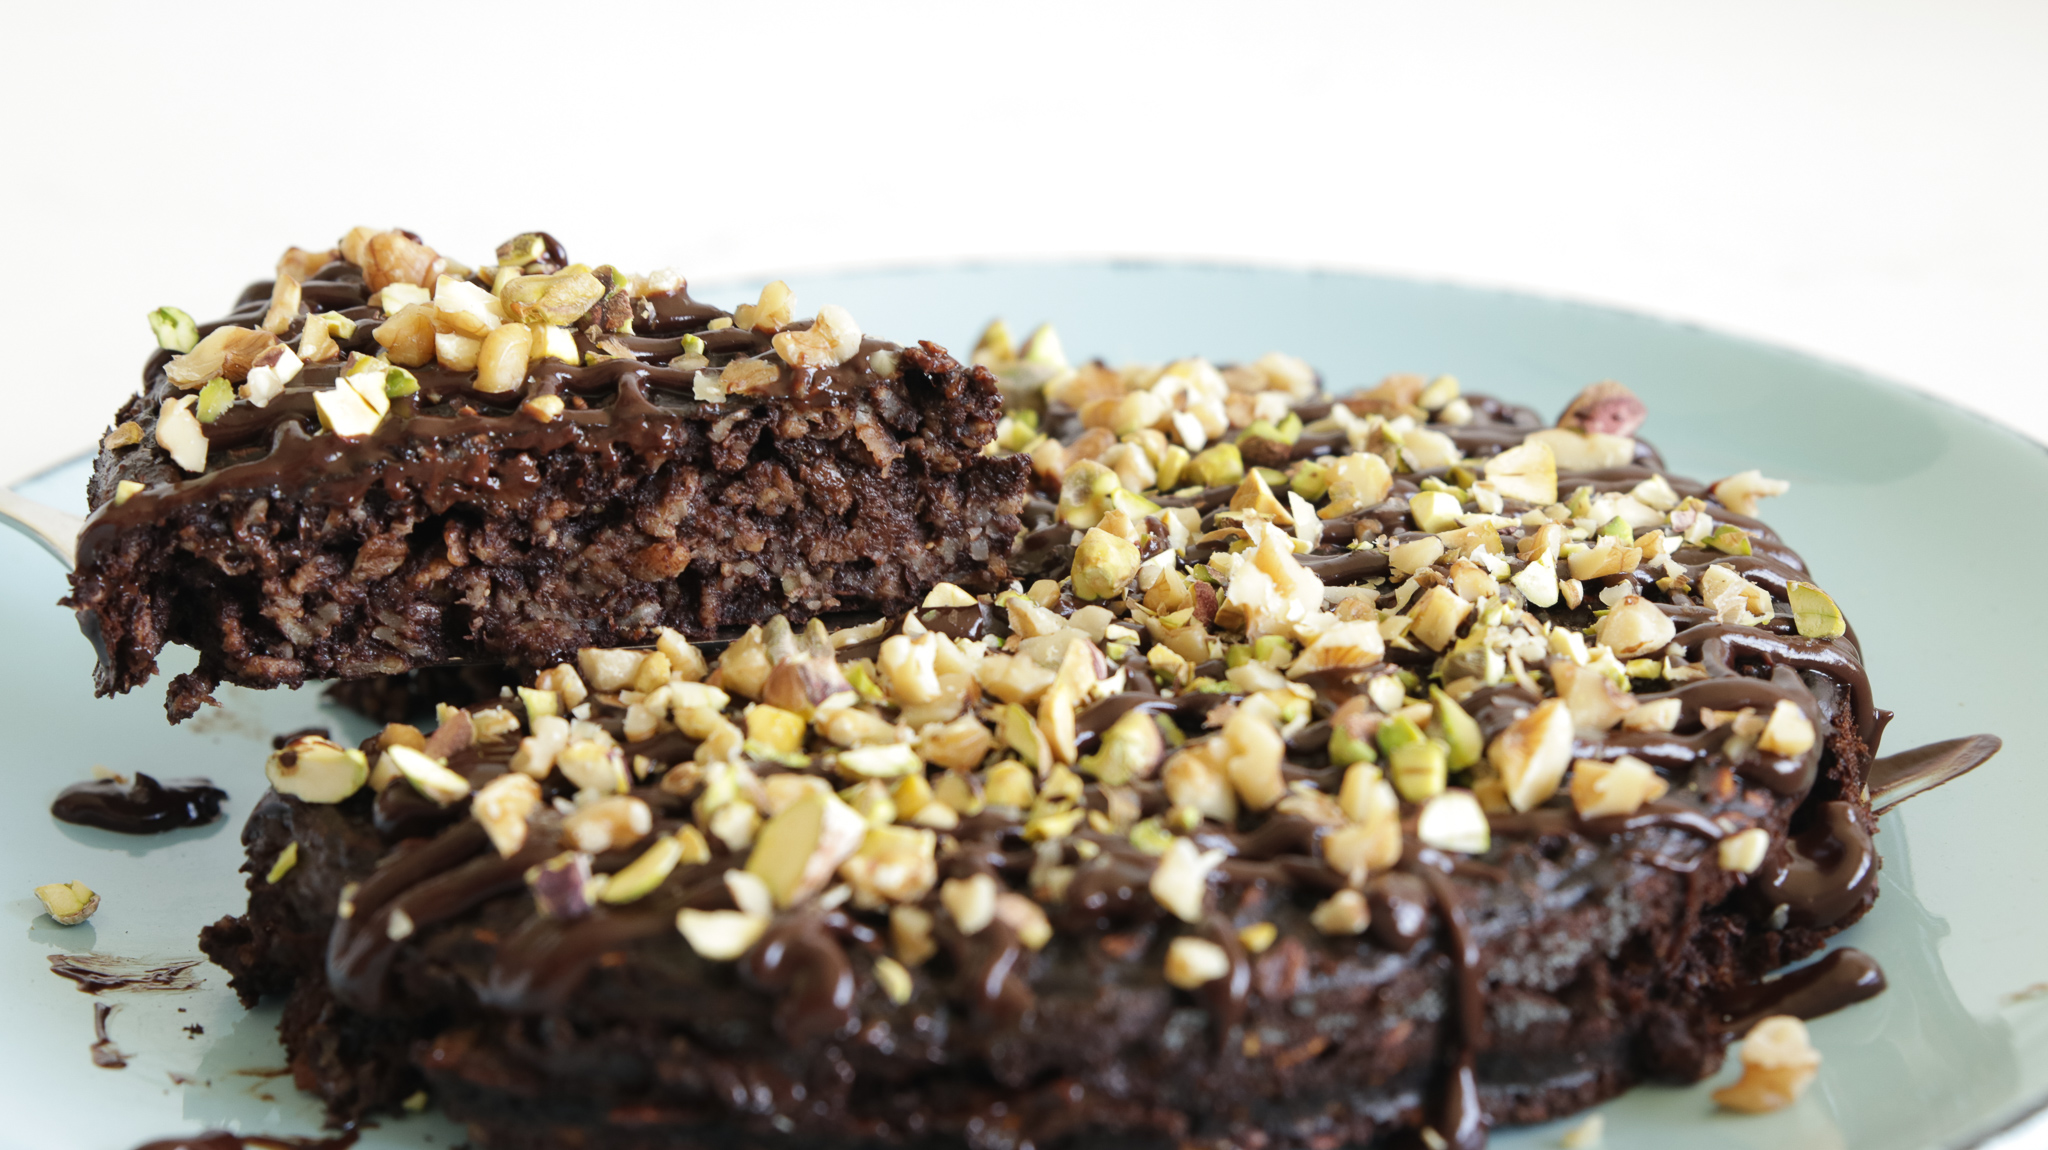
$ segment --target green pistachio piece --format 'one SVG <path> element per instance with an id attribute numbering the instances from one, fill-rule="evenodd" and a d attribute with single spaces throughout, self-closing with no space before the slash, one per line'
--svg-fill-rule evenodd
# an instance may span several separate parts
<path id="1" fill-rule="evenodd" d="M 211 424 L 232 406 L 235 396 L 233 384 L 224 377 L 213 377 L 200 391 L 195 412 L 196 418 L 203 424 Z"/>
<path id="2" fill-rule="evenodd" d="M 1598 529 L 1597 535 L 1615 538 L 1625 544 L 1632 544 L 1634 540 L 1634 531 L 1621 517 L 1617 516 Z"/>
<path id="3" fill-rule="evenodd" d="M 1370 740 L 1356 736 L 1344 726 L 1333 723 L 1328 744 L 1328 752 L 1333 764 L 1340 767 L 1349 766 L 1358 763 L 1372 763 L 1377 761 L 1378 756 Z"/>
<path id="4" fill-rule="evenodd" d="M 655 840 L 653 844 L 629 865 L 612 875 L 599 896 L 601 902 L 614 905 L 631 903 L 654 891 L 677 866 L 684 854 L 684 844 L 672 835 L 666 835 Z"/>
<path id="5" fill-rule="evenodd" d="M 1162 455 L 1157 467 L 1156 490 L 1164 492 L 1176 490 L 1192 457 L 1185 447 L 1174 443 L 1168 447 Z"/>
<path id="6" fill-rule="evenodd" d="M 1282 667 L 1291 662 L 1295 655 L 1295 647 L 1288 639 L 1277 635 L 1259 637 L 1252 646 L 1251 656 L 1253 660 L 1276 668 Z"/>
<path id="7" fill-rule="evenodd" d="M 1436 709 L 1436 719 L 1446 741 L 1450 770 L 1461 770 L 1476 764 L 1483 753 L 1483 741 L 1479 725 L 1462 706 L 1439 687 L 1431 686 L 1430 697 Z"/>
<path id="8" fill-rule="evenodd" d="M 1164 855 L 1177 837 L 1166 828 L 1161 819 L 1155 817 L 1142 820 L 1131 828 L 1129 839 L 1133 846 L 1145 854 L 1156 856 Z"/>
<path id="9" fill-rule="evenodd" d="M 1444 743 L 1429 739 L 1419 739 L 1396 748 L 1389 756 L 1390 779 L 1402 797 L 1411 802 L 1424 802 L 1443 792 L 1447 784 L 1448 752 Z"/>
<path id="10" fill-rule="evenodd" d="M 1753 554 L 1748 535 L 1740 529 L 1730 525 L 1717 526 L 1707 543 L 1714 549 L 1733 555 L 1747 556 Z"/>
<path id="11" fill-rule="evenodd" d="M 419 391 L 419 385 L 415 376 L 409 371 L 401 367 L 389 367 L 385 373 L 385 394 L 390 398 L 397 398 L 412 395 Z"/>
<path id="12" fill-rule="evenodd" d="M 177 308 L 166 306 L 149 313 L 148 321 L 160 347 L 180 353 L 190 353 L 199 340 L 196 323 L 190 315 Z"/>
<path id="13" fill-rule="evenodd" d="M 1845 634 L 1846 623 L 1838 607 L 1829 595 L 1811 583 L 1793 581 L 1788 583 L 1788 595 L 1798 633 L 1807 638 L 1832 638 Z"/>
<path id="14" fill-rule="evenodd" d="M 1312 502 L 1324 498 L 1328 492 L 1328 479 L 1322 467 L 1313 461 L 1307 461 L 1298 466 L 1289 482 L 1290 489 L 1295 493 Z"/>
<path id="15" fill-rule="evenodd" d="M 1245 476 L 1245 469 L 1241 452 L 1235 443 L 1221 443 L 1209 447 L 1193 457 L 1186 466 L 1184 478 L 1206 487 L 1239 484 Z"/>
<path id="16" fill-rule="evenodd" d="M 1390 757 L 1402 747 L 1425 740 L 1425 736 L 1412 720 L 1404 715 L 1393 717 L 1382 723 L 1377 731 L 1377 740 L 1380 751 Z"/>

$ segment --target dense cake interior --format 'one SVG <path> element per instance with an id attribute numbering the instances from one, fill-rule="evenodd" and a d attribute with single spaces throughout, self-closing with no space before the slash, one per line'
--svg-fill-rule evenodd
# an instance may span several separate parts
<path id="1" fill-rule="evenodd" d="M 357 230 L 335 252 L 288 252 L 273 282 L 253 285 L 230 315 L 208 326 L 160 313 L 161 350 L 102 448 L 69 602 L 100 651 L 99 692 L 122 692 L 148 679 L 166 642 L 197 647 L 201 665 L 171 687 L 172 718 L 189 716 L 219 680 L 263 687 L 466 663 L 548 666 L 586 645 L 649 641 L 663 625 L 702 637 L 784 615 L 905 609 L 941 580 L 985 590 L 1000 586 L 1023 492 L 1023 463 L 984 456 L 1002 410 L 994 379 L 928 344 L 907 348 L 866 337 L 842 308 L 799 321 L 780 282 L 735 316 L 694 300 L 673 272 L 644 277 L 571 263 L 556 242 L 538 233 L 509 241 L 492 266 L 461 268 L 404 233 Z"/>
<path id="2" fill-rule="evenodd" d="M 1038 477 L 1005 588 L 935 587 L 914 610 L 839 630 L 777 619 L 722 647 L 666 632 L 652 649 L 587 649 L 488 706 L 445 710 L 432 733 L 394 724 L 356 749 L 307 735 L 280 748 L 248 832 L 251 910 L 208 929 L 202 943 L 248 997 L 282 992 L 295 1074 L 345 1119 L 428 1098 L 462 1120 L 482 1147 L 965 1144 L 987 1148 L 1144 1144 L 1330 1148 L 1408 1136 L 1469 1149 L 1491 1125 L 1555 1118 L 1647 1079 L 1696 1080 L 1762 1012 L 1816 1013 L 1882 987 L 1866 959 L 1836 960 L 1799 986 L 1762 980 L 1868 910 L 1878 875 L 1864 782 L 1882 728 L 1852 631 L 1800 559 L 1754 516 L 1756 499 L 1784 488 L 1751 472 L 1705 486 L 1672 476 L 1636 433 L 1643 407 L 1617 385 L 1592 387 L 1555 425 L 1444 380 L 1397 378 L 1334 403 L 1300 362 L 1277 356 L 1241 368 L 1069 366 L 1044 332 L 1016 348 L 997 330 L 976 350 L 1012 405 L 996 439 Z"/>

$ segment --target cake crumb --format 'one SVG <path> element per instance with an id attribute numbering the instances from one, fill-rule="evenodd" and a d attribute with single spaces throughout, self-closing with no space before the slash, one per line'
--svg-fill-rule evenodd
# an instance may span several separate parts
<path id="1" fill-rule="evenodd" d="M 1559 1144 L 1566 1150 L 1588 1150 L 1601 1144 L 1604 1136 L 1604 1118 L 1601 1114 L 1595 1113 L 1586 1116 L 1563 1133 Z"/>

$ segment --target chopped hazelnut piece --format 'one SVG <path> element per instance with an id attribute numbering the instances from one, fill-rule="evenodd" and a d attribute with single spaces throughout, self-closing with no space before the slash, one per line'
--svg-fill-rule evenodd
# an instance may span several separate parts
<path id="1" fill-rule="evenodd" d="M 1761 750 L 1791 758 L 1804 756 L 1816 743 L 1816 734 L 1813 724 L 1804 711 L 1791 701 L 1781 699 L 1775 705 L 1761 732 L 1757 736 L 1757 745 Z"/>
<path id="2" fill-rule="evenodd" d="M 1448 789 L 1428 800 L 1418 818 L 1416 836 L 1421 842 L 1436 849 L 1469 854 L 1483 854 L 1490 848 L 1490 830 L 1486 815 L 1471 791 L 1456 788 Z"/>
<path id="3" fill-rule="evenodd" d="M 156 443 L 184 470 L 196 474 L 205 471 L 208 443 L 202 426 L 192 410 L 197 401 L 193 395 L 174 399 L 166 399 L 160 407 L 155 433 Z"/>
<path id="4" fill-rule="evenodd" d="M 770 920 L 764 917 L 756 917 L 739 911 L 719 910 L 701 910 L 686 908 L 678 911 L 677 928 L 695 952 L 712 961 L 725 962 L 736 960 L 750 950 L 765 932 Z"/>
<path id="5" fill-rule="evenodd" d="M 1520 446 L 1503 451 L 1487 460 L 1483 468 L 1484 474 L 1501 496 L 1538 505 L 1554 503 L 1557 499 L 1557 462 L 1550 447 L 1541 442 L 1526 442 Z"/>
<path id="6" fill-rule="evenodd" d="M 1555 794 L 1570 760 L 1574 731 L 1570 713 L 1562 700 L 1550 698 L 1510 725 L 1488 746 L 1487 758 L 1499 773 L 1512 806 L 1519 811 L 1528 811 Z"/>
<path id="7" fill-rule="evenodd" d="M 1170 942 L 1165 962 L 1165 977 L 1170 984 L 1185 990 L 1192 990 L 1230 975 L 1231 963 L 1229 955 L 1220 944 L 1204 939 L 1182 936 Z"/>
<path id="8" fill-rule="evenodd" d="M 1355 889 L 1346 889 L 1337 892 L 1316 907 L 1311 915 L 1311 922 L 1322 934 L 1334 936 L 1354 936 L 1363 933 L 1370 925 L 1370 908 L 1363 894 Z"/>
<path id="9" fill-rule="evenodd" d="M 628 795 L 611 795 L 580 807 L 562 822 L 563 841 L 575 850 L 591 854 L 632 846 L 649 833 L 653 822 L 652 811 L 642 799 Z"/>
<path id="10" fill-rule="evenodd" d="M 1202 851 L 1188 838 L 1175 838 L 1160 860 L 1150 880 L 1149 888 L 1156 901 L 1188 924 L 1201 921 L 1206 901 L 1208 877 L 1223 862 L 1224 854 L 1218 850 Z"/>
<path id="11" fill-rule="evenodd" d="M 1670 786 L 1649 764 L 1638 758 L 1625 755 L 1611 763 L 1579 758 L 1573 765 L 1570 793 L 1577 814 L 1584 819 L 1635 814 L 1645 803 L 1654 801 L 1668 792 Z"/>
<path id="12" fill-rule="evenodd" d="M 542 798 L 540 788 L 533 778 L 516 772 L 493 779 L 476 792 L 471 808 L 472 815 L 483 828 L 501 857 L 510 857 L 524 847 L 528 834 L 528 818 L 539 806 Z"/>
<path id="13" fill-rule="evenodd" d="M 1729 836 L 1718 844 L 1718 863 L 1722 869 L 1733 873 L 1752 874 L 1760 867 L 1769 850 L 1770 834 L 1762 828 L 1749 828 Z"/>
<path id="14" fill-rule="evenodd" d="M 1636 595 L 1629 595 L 1613 608 L 1600 621 L 1595 630 L 1597 640 L 1612 651 L 1617 658 L 1628 659 L 1652 655 L 1663 650 L 1676 635 L 1676 628 L 1670 618 L 1655 604 Z"/>
<path id="15" fill-rule="evenodd" d="M 994 920 L 998 892 L 998 885 L 994 877 L 987 874 L 977 874 L 965 879 L 949 879 L 940 887 L 940 900 L 962 934 L 971 936 L 986 928 Z"/>
<path id="16" fill-rule="evenodd" d="M 1718 481 L 1712 486 L 1711 493 L 1717 501 L 1738 515 L 1753 516 L 1757 513 L 1757 501 L 1762 498 L 1784 495 L 1791 485 L 1785 481 L 1766 478 L 1759 471 L 1751 469 Z"/>

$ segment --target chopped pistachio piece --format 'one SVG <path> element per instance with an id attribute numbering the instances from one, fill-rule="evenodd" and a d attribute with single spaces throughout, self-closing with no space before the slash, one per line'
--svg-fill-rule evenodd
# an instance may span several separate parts
<path id="1" fill-rule="evenodd" d="M 1798 581 L 1792 581 L 1787 584 L 1789 600 L 1798 634 L 1808 638 L 1835 638 L 1846 632 L 1846 622 L 1840 610 L 1830 596 L 1814 584 Z"/>
<path id="2" fill-rule="evenodd" d="M 205 384 L 200 390 L 195 411 L 196 418 L 203 424 L 212 424 L 231 407 L 235 399 L 235 386 L 225 377 L 217 376 Z"/>
<path id="3" fill-rule="evenodd" d="M 96 912 L 100 904 L 99 896 L 81 882 L 70 882 L 46 885 L 35 888 L 34 895 L 41 901 L 50 917 L 62 926 L 73 926 L 84 922 Z"/>
<path id="4" fill-rule="evenodd" d="M 265 883 L 275 884 L 283 878 L 296 866 L 299 856 L 299 844 L 292 840 L 280 853 L 266 874 Z"/>
<path id="5" fill-rule="evenodd" d="M 174 307 L 164 306 L 149 314 L 148 321 L 158 343 L 161 348 L 181 353 L 190 353 L 199 341 L 196 323 L 188 313 Z"/>

